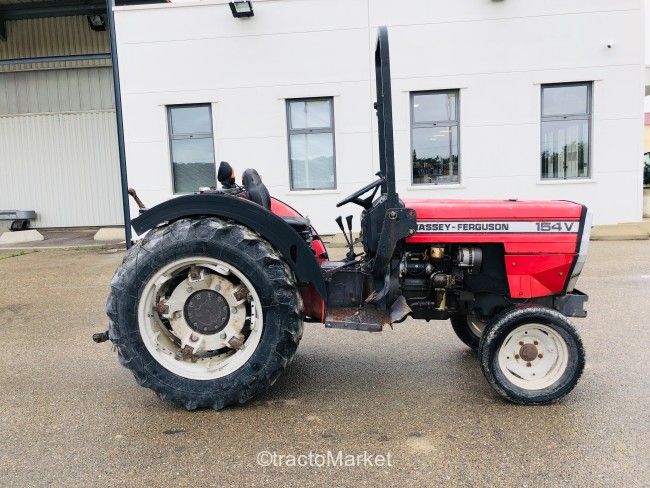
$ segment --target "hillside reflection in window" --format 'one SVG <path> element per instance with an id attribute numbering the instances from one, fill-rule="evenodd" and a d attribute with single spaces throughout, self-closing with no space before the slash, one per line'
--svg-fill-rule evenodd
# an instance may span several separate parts
<path id="1" fill-rule="evenodd" d="M 313 98 L 309 99 L 297 99 L 287 100 L 287 116 L 289 140 L 290 182 L 292 190 L 332 189 L 336 188 L 334 139 L 333 108 L 332 98 Z"/>
<path id="2" fill-rule="evenodd" d="M 216 187 L 216 175 L 211 107 L 208 103 L 201 105 L 177 105 L 168 107 L 168 114 L 171 158 L 172 158 L 173 188 L 174 193 L 189 193 L 196 192 L 201 187 Z"/>
<path id="3" fill-rule="evenodd" d="M 571 83 L 547 85 L 542 86 L 541 156 L 541 178 L 546 179 L 588 178 L 590 174 L 590 133 L 591 111 L 591 83 Z"/>
<path id="4" fill-rule="evenodd" d="M 436 184 L 459 183 L 459 94 L 457 90 L 447 90 L 449 91 L 415 92 L 411 94 L 411 140 L 412 184 Z"/>

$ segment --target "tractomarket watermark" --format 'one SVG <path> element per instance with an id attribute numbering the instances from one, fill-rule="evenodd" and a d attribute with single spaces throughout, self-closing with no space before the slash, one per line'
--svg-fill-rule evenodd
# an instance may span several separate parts
<path id="1" fill-rule="evenodd" d="M 384 454 L 376 454 L 365 451 L 361 453 L 347 453 L 341 450 L 337 451 L 313 452 L 298 454 L 288 454 L 265 450 L 257 453 L 256 461 L 258 465 L 266 467 L 272 466 L 275 467 L 393 467 L 392 453 L 388 452 Z"/>

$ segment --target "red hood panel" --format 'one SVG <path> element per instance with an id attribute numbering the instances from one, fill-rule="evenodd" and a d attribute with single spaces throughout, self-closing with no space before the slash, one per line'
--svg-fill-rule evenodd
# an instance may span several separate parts
<path id="1" fill-rule="evenodd" d="M 566 201 L 523 201 L 497 200 L 407 199 L 403 199 L 405 206 L 415 210 L 418 221 L 427 220 L 579 220 L 582 212 L 582 205 Z"/>
<path id="2" fill-rule="evenodd" d="M 552 295 L 561 293 L 568 278 L 575 258 L 579 236 L 579 225 L 584 206 L 575 203 L 564 201 L 462 200 L 404 199 L 405 206 L 416 211 L 419 231 L 405 240 L 410 244 L 453 243 L 469 245 L 491 243 L 502 244 L 505 252 L 506 270 L 511 296 L 515 298 L 527 298 Z"/>

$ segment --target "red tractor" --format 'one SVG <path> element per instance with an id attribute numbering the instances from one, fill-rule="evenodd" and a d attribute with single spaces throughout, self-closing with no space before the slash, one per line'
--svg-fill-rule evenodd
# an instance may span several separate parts
<path id="1" fill-rule="evenodd" d="M 254 169 L 243 172 L 242 186 L 235 184 L 231 168 L 223 162 L 218 177 L 222 188 L 172 199 L 147 210 L 131 222 L 134 229 L 145 237 L 130 248 L 113 278 L 107 305 L 109 330 L 94 337 L 98 342 L 109 339 L 115 344 L 121 363 L 132 371 L 139 384 L 155 391 L 159 397 L 191 409 L 207 407 L 217 409 L 247 401 L 272 385 L 291 362 L 302 335 L 304 322 L 325 323 L 325 327 L 375 332 L 407 318 L 449 320 L 459 338 L 478 353 L 483 373 L 495 390 L 507 399 L 520 404 L 544 404 L 558 400 L 574 388 L 585 366 L 582 341 L 566 317 L 585 317 L 584 304 L 588 297 L 574 288 L 585 262 L 590 232 L 590 215 L 584 205 L 565 201 L 530 201 L 400 200 L 395 187 L 389 60 L 387 30 L 381 27 L 375 54 L 380 160 L 378 178 L 336 205 L 352 203 L 362 207 L 360 239 L 364 251 L 356 253 L 352 241 L 352 216 L 347 218 L 349 250 L 343 261 L 331 261 L 321 239 L 305 216 L 271 196 Z M 341 217 L 336 222 L 347 237 Z"/>

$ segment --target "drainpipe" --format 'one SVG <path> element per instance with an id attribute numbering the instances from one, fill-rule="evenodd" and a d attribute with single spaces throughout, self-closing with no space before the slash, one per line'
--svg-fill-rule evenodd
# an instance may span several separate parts
<path id="1" fill-rule="evenodd" d="M 118 60 L 114 15 L 115 0 L 107 0 L 107 12 L 111 50 L 111 55 L 114 89 L 117 129 L 117 137 L 120 169 L 123 212 L 125 234 L 126 246 L 128 250 L 131 246 L 132 232 L 131 226 L 126 162 L 124 141 L 123 118 Z"/>

